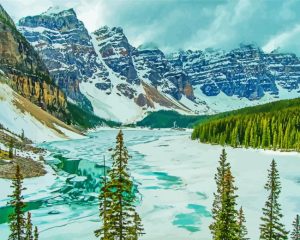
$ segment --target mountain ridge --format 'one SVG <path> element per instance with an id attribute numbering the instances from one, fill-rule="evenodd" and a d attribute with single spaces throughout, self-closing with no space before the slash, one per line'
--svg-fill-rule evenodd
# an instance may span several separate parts
<path id="1" fill-rule="evenodd" d="M 82 22 L 78 19 L 73 8 L 45 15 L 38 15 L 21 19 L 18 24 L 19 29 L 27 39 L 39 52 L 41 57 L 46 62 L 51 75 L 70 99 L 83 108 L 93 112 L 101 117 L 126 123 L 134 122 L 143 117 L 148 111 L 167 110 L 174 110 L 184 114 L 212 114 L 277 100 L 278 99 L 291 98 L 299 96 L 300 70 L 300 59 L 294 54 L 274 53 L 264 53 L 261 48 L 252 44 L 241 44 L 239 48 L 229 51 L 208 49 L 203 51 L 182 51 L 171 54 L 165 54 L 152 44 L 137 48 L 130 44 L 122 28 L 104 26 L 90 34 Z M 170 102 L 166 105 L 159 101 L 155 102 L 147 93 L 144 87 L 145 83 L 155 89 Z M 52 29 L 58 23 L 63 23 L 63 30 Z M 127 108 L 128 114 L 124 112 L 117 110 Z M 54 43 L 59 40 L 58 44 Z"/>

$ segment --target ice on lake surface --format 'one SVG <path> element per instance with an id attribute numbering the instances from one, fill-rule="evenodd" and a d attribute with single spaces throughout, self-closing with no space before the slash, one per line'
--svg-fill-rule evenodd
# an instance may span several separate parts
<path id="1" fill-rule="evenodd" d="M 146 234 L 142 239 L 147 240 L 154 240 L 161 239 L 168 240 L 175 239 L 182 240 L 211 239 L 208 227 L 211 221 L 210 211 L 215 189 L 214 176 L 222 146 L 201 144 L 190 140 L 190 133 L 170 130 L 125 130 L 124 135 L 131 157 L 129 167 L 134 178 L 140 200 L 138 208 L 144 223 Z M 117 130 L 106 130 L 91 134 L 85 139 L 46 143 L 42 145 L 52 153 L 45 159 L 56 170 L 57 174 L 48 166 L 48 173 L 45 177 L 25 180 L 26 191 L 24 192 L 26 200 L 30 202 L 29 207 L 32 212 L 34 223 L 41 231 L 40 240 L 54 240 L 58 239 L 71 240 L 96 239 L 92 233 L 99 225 L 97 198 L 100 185 L 100 179 L 104 172 L 103 163 L 104 155 L 109 167 L 111 163 L 109 148 L 114 147 Z M 270 161 L 275 157 L 280 171 L 283 189 L 280 201 L 283 205 L 284 223 L 289 227 L 300 206 L 300 155 L 296 153 L 283 153 L 259 150 L 226 148 L 235 178 L 239 196 L 238 204 L 243 206 L 246 215 L 248 228 L 251 239 L 258 239 L 258 234 L 261 212 L 266 196 L 264 186 Z M 2 221 L 0 225 L 0 239 L 6 239 L 8 235 L 8 228 L 5 222 L 6 217 L 10 210 L 6 206 L 7 196 L 10 192 L 8 180 L 0 180 L 1 187 L 0 194 L 0 215 Z"/>

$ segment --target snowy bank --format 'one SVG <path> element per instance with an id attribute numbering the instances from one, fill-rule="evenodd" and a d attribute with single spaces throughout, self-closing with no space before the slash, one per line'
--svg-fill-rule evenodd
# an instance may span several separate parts
<path id="1" fill-rule="evenodd" d="M 216 189 L 214 179 L 222 146 L 202 144 L 196 141 L 192 141 L 189 136 L 162 137 L 158 141 L 137 145 L 131 149 L 145 155 L 144 165 L 150 166 L 149 172 L 164 173 L 176 182 L 174 186 L 162 188 L 162 177 L 145 176 L 143 172 L 132 171 L 134 176 L 141 184 L 140 189 L 143 199 L 140 209 L 147 234 L 142 238 L 146 240 L 163 239 L 167 240 L 176 239 L 184 239 L 193 240 L 200 239 L 207 240 L 211 239 L 210 232 L 208 227 L 212 220 L 206 212 L 211 210 L 213 199 L 213 193 Z M 300 206 L 300 186 L 299 181 L 300 153 L 286 153 L 270 151 L 226 147 L 228 159 L 231 164 L 238 188 L 238 204 L 244 207 L 250 239 L 258 239 L 260 219 L 267 194 L 264 188 L 267 177 L 267 170 L 273 157 L 278 164 L 283 189 L 280 200 L 284 215 L 283 221 L 288 229 L 292 228 L 291 224 Z M 190 206 L 197 206 L 201 210 L 197 215 Z M 201 231 L 192 231 L 197 229 Z"/>

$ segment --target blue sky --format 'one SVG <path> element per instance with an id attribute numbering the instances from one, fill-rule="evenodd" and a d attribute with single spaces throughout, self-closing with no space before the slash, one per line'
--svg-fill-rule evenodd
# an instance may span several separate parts
<path id="1" fill-rule="evenodd" d="M 0 0 L 2 4 L 15 20 L 23 16 L 39 14 L 51 6 L 60 6 L 64 8 L 74 7 L 79 17 L 85 24 L 90 32 L 103 25 L 114 26 L 122 26 L 132 45 L 137 46 L 143 43 L 154 42 L 165 51 L 169 52 L 181 49 L 204 49 L 210 47 L 224 49 L 231 49 L 236 47 L 241 43 L 255 43 L 267 51 L 271 51 L 279 47 L 281 52 L 294 52 L 300 55 L 300 0 L 294 0 L 74 0 L 70 1 L 64 0 Z"/>

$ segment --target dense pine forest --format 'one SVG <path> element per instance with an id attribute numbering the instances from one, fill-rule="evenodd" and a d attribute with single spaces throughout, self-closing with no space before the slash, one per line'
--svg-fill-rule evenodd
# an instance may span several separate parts
<path id="1" fill-rule="evenodd" d="M 161 111 L 154 112 L 150 112 L 145 118 L 140 121 L 136 123 L 136 126 L 142 127 L 161 128 L 171 128 L 175 126 L 181 128 L 191 128 L 202 121 L 208 118 L 210 116 L 204 115 L 198 116 L 192 115 L 183 115 L 177 112 L 173 111 L 159 110 Z"/>
<path id="2" fill-rule="evenodd" d="M 198 125 L 194 130 L 192 136 L 193 139 L 199 139 L 201 142 L 226 145 L 236 147 L 240 146 L 269 149 L 292 150 L 300 151 L 300 99 L 295 99 L 291 100 L 285 100 L 254 107 L 247 108 L 212 117 Z"/>

